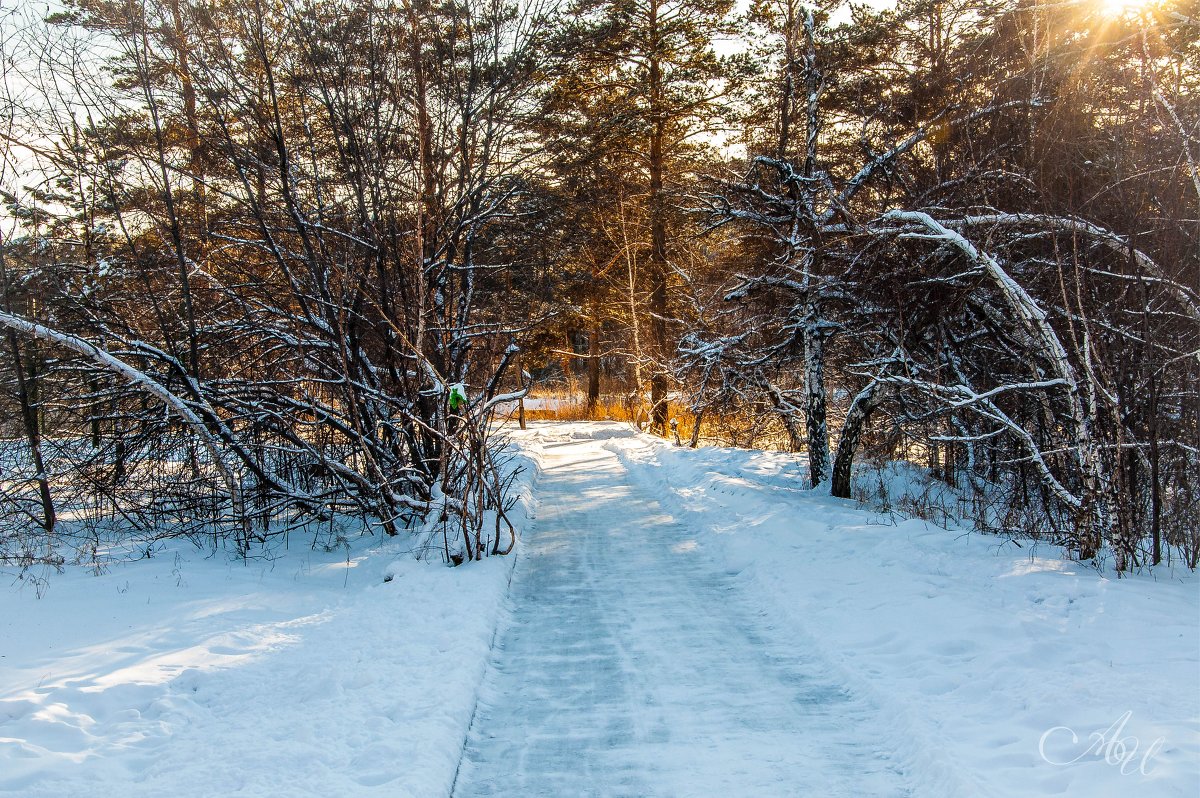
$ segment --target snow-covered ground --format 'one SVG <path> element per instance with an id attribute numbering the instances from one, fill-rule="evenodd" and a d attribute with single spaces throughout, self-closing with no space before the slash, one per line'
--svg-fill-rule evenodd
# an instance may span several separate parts
<path id="1" fill-rule="evenodd" d="M 537 488 L 519 555 L 453 569 L 410 561 L 397 544 L 359 543 L 348 552 L 292 551 L 246 565 L 181 547 L 94 575 L 72 571 L 51 577 L 40 592 L 17 581 L 0 591 L 0 793 L 27 796 L 447 796 L 615 795 L 746 796 L 1189 796 L 1200 791 L 1200 581 L 1166 569 L 1121 580 L 1067 560 L 1054 547 L 1029 548 L 887 517 L 803 488 L 803 469 L 788 455 L 719 449 L 681 450 L 617 424 L 545 424 L 518 435 L 532 462 L 523 479 Z"/>
<path id="2" fill-rule="evenodd" d="M 245 563 L 178 543 L 147 560 L 113 564 L 99 577 L 77 567 L 49 577 L 40 587 L 7 574 L 0 591 L 0 794 L 50 798 L 273 796 L 437 796 L 449 793 L 515 559 L 497 556 L 463 569 L 416 561 L 404 543 L 365 538 L 331 553 L 302 546 Z M 511 515 L 521 522 L 530 504 L 526 496 Z M 527 490 L 537 469 L 526 469 L 523 490 Z"/>
<path id="3" fill-rule="evenodd" d="M 387 584 L 383 568 L 391 560 L 383 550 L 346 559 L 335 555 L 283 556 L 277 563 L 245 566 L 182 552 L 112 570 L 107 576 L 55 576 L 41 601 L 24 592 L 4 594 L 0 637 L 0 793 L 28 796 L 274 796 L 445 795 L 453 776 L 507 577 L 507 562 L 500 557 L 471 569 L 451 569 L 406 561 Z"/>
<path id="4" fill-rule="evenodd" d="M 688 451 L 639 435 L 609 440 L 606 445 L 629 471 L 632 483 L 660 496 L 663 508 L 695 535 L 699 548 L 784 628 L 814 643 L 845 678 L 847 688 L 878 706 L 890 728 L 890 736 L 873 744 L 898 755 L 918 796 L 1187 796 L 1200 795 L 1200 582 L 1193 573 L 1166 569 L 1122 579 L 1069 560 L 1056 546 L 1020 547 L 993 537 L 948 531 L 917 520 L 897 521 L 803 488 L 802 469 L 787 455 L 713 448 Z"/>

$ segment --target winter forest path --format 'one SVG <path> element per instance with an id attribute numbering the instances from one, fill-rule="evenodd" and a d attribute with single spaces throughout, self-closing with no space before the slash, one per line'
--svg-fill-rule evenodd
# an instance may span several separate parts
<path id="1" fill-rule="evenodd" d="M 873 708 L 846 689 L 794 629 L 782 630 L 709 559 L 698 536 L 663 510 L 647 488 L 637 485 L 602 439 L 575 439 L 543 442 L 545 472 L 538 486 L 540 508 L 535 530 L 529 534 L 511 587 L 509 619 L 500 629 L 455 783 L 454 796 L 670 796 L 753 795 L 892 798 L 909 794 L 888 759 Z"/>

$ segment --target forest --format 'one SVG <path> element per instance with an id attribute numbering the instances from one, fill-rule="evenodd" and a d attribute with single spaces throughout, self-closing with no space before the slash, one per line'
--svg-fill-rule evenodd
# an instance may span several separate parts
<path id="1" fill-rule="evenodd" d="M 907 461 L 957 493 L 964 523 L 992 534 L 1064 544 L 1079 560 L 1107 559 L 1118 572 L 1200 560 L 1200 3 L 1195 0 L 904 0 L 883 5 L 785 0 L 73 0 L 52 5 L 0 0 L 0 563 L 23 567 L 94 561 L 114 544 L 181 537 L 248 556 L 293 536 L 334 546 L 352 529 L 419 537 L 431 555 L 456 564 L 509 551 L 515 542 L 499 414 L 539 385 L 576 385 L 591 416 L 625 418 L 682 446 L 710 443 L 796 452 L 812 487 L 850 498 L 852 472 Z"/>

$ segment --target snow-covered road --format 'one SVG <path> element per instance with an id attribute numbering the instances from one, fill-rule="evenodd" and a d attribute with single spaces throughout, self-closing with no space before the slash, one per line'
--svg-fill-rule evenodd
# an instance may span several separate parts
<path id="1" fill-rule="evenodd" d="M 790 628 L 784 636 L 707 552 L 700 536 L 666 512 L 647 488 L 635 484 L 600 432 L 543 445 L 539 515 L 513 580 L 507 625 L 500 630 L 456 782 L 454 796 L 509 796 L 808 795 L 886 798 L 908 794 L 905 779 L 889 759 L 888 733 L 870 704 L 837 679 L 836 670 Z"/>

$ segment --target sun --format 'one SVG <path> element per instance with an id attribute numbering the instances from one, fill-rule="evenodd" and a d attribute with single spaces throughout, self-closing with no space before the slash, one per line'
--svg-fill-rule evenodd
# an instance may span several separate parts
<path id="1" fill-rule="evenodd" d="M 1099 6 L 1104 15 L 1113 18 L 1133 16 L 1137 14 L 1154 3 L 1154 0 L 1099 0 Z"/>

